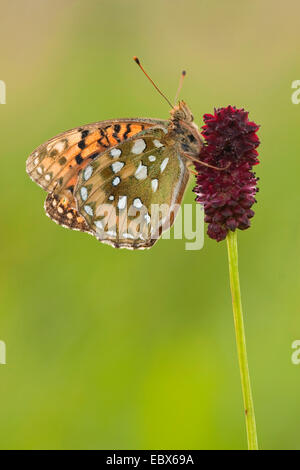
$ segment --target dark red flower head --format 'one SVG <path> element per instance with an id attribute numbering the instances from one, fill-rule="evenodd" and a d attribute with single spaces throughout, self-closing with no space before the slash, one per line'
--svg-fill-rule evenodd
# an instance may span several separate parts
<path id="1" fill-rule="evenodd" d="M 197 172 L 197 182 L 193 191 L 197 194 L 196 201 L 204 205 L 205 221 L 209 224 L 207 234 L 218 241 L 224 240 L 229 230 L 234 231 L 238 228 L 242 230 L 250 228 L 250 219 L 255 215 L 251 207 L 256 202 L 255 195 L 258 190 L 256 185 L 258 180 L 251 170 L 253 166 L 259 163 L 256 149 L 260 143 L 256 133 L 259 128 L 255 123 L 248 120 L 248 112 L 230 106 L 215 110 L 214 114 L 205 114 L 203 119 L 205 124 L 202 128 L 202 136 L 206 139 L 206 144 L 200 154 L 200 160 L 221 170 L 206 167 L 199 163 L 195 164 Z"/>

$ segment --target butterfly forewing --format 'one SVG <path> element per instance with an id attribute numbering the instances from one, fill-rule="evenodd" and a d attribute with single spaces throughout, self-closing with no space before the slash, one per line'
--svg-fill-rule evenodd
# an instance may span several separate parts
<path id="1" fill-rule="evenodd" d="M 82 169 L 92 160 L 103 152 L 149 127 L 153 126 L 159 122 L 150 120 L 148 122 L 136 120 L 122 120 L 120 121 L 104 121 L 73 129 L 55 137 L 39 147 L 31 154 L 27 160 L 26 167 L 28 173 L 32 179 L 44 189 L 49 192 L 54 191 L 67 194 L 69 190 L 71 193 L 77 181 L 78 172 Z"/>
<path id="2" fill-rule="evenodd" d="M 152 246 L 162 233 L 172 225 L 177 209 L 176 205 L 180 204 L 189 176 L 187 166 L 168 136 L 166 127 L 160 125 L 144 131 L 98 156 L 80 173 L 74 195 L 76 200 L 79 213 L 85 217 L 87 224 L 100 240 L 118 247 L 135 248 L 147 248 Z"/>
<path id="3" fill-rule="evenodd" d="M 90 231 L 84 219 L 77 211 L 76 204 L 73 193 L 80 172 L 91 161 L 106 150 L 148 128 L 158 124 L 165 124 L 164 120 L 125 119 L 121 120 L 102 121 L 69 130 L 51 139 L 37 148 L 28 158 L 26 164 L 26 170 L 30 177 L 34 181 L 49 193 L 45 203 L 46 214 L 57 223 L 71 229 L 86 231 Z"/>

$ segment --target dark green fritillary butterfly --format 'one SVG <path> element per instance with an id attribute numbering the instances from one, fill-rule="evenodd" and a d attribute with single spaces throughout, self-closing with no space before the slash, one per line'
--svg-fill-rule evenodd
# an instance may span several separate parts
<path id="1" fill-rule="evenodd" d="M 38 147 L 27 159 L 26 169 L 31 179 L 48 192 L 45 204 L 46 214 L 60 225 L 72 229 L 88 232 L 103 242 L 119 248 L 140 249 L 150 248 L 164 232 L 172 226 L 189 180 L 190 172 L 189 168 L 193 160 L 199 161 L 199 156 L 203 143 L 198 129 L 193 121 L 193 117 L 187 105 L 181 100 L 177 106 L 172 107 L 170 121 L 144 118 L 103 121 L 87 125 L 64 132 Z"/>

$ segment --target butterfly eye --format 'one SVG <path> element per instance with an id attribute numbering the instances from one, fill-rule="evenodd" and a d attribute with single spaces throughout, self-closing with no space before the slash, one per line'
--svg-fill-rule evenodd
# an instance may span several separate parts
<path id="1" fill-rule="evenodd" d="M 188 137 L 189 141 L 192 143 L 196 141 L 196 139 L 193 134 L 189 134 Z"/>
<path id="2" fill-rule="evenodd" d="M 181 146 L 184 151 L 188 151 L 192 144 L 196 142 L 196 139 L 193 134 L 188 134 L 184 133 L 181 138 Z"/>

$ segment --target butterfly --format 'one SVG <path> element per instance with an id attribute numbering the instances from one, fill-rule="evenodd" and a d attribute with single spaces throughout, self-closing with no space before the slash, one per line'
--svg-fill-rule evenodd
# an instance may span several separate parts
<path id="1" fill-rule="evenodd" d="M 55 222 L 70 229 L 83 231 L 91 234 L 101 241 L 118 248 L 143 249 L 152 247 L 165 230 L 169 229 L 174 222 L 190 177 L 190 168 L 194 160 L 198 161 L 203 142 L 190 110 L 184 101 L 180 101 L 175 107 L 167 100 L 171 107 L 169 120 L 152 119 L 148 118 L 120 119 L 102 121 L 75 128 L 58 135 L 35 149 L 27 159 L 26 168 L 29 177 L 48 193 L 45 203 L 45 212 Z M 165 97 L 144 70 L 137 58 L 134 59 L 158 91 Z"/>

